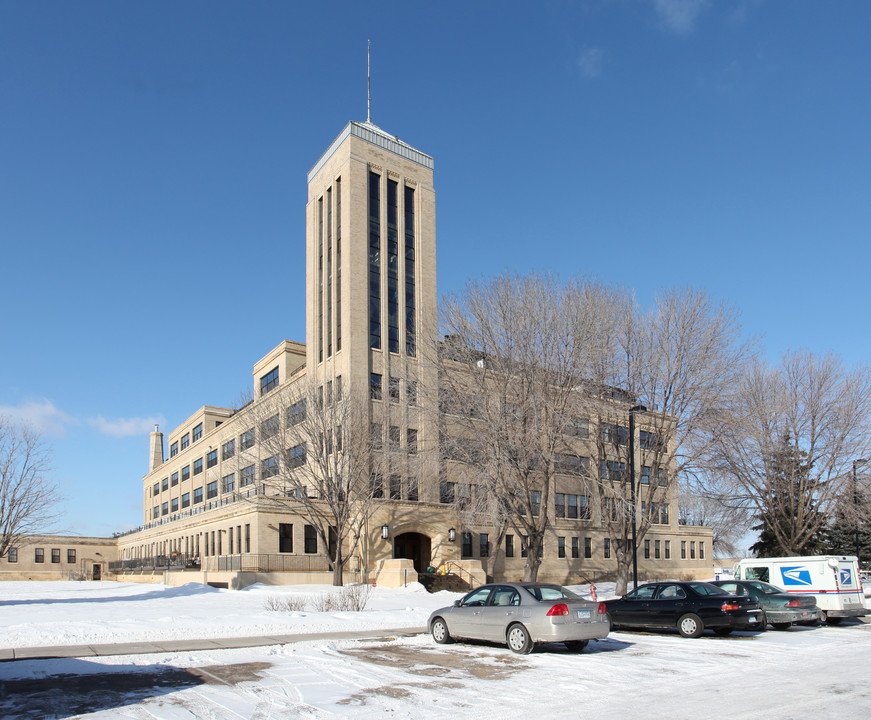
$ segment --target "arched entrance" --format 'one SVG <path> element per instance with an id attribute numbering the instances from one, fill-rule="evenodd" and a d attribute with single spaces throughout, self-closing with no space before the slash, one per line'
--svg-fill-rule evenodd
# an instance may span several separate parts
<path id="1" fill-rule="evenodd" d="M 415 571 L 421 573 L 425 572 L 431 561 L 431 541 L 429 537 L 420 533 L 412 532 L 408 532 L 396 536 L 394 539 L 394 548 L 393 557 L 412 559 Z"/>

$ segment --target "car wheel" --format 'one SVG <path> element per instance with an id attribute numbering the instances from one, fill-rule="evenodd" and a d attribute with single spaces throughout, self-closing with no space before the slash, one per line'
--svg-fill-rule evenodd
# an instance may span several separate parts
<path id="1" fill-rule="evenodd" d="M 580 641 L 568 641 L 564 643 L 567 649 L 571 652 L 575 653 L 579 653 L 584 651 L 588 644 L 588 640 L 584 640 Z"/>
<path id="2" fill-rule="evenodd" d="M 681 635 L 688 638 L 696 638 L 702 635 L 704 630 L 704 626 L 699 616 L 692 613 L 688 613 L 680 617 L 677 627 Z"/>
<path id="3" fill-rule="evenodd" d="M 720 628 L 713 628 L 716 635 L 723 636 L 727 636 L 731 634 L 734 628 L 728 627 L 722 627 Z"/>
<path id="4" fill-rule="evenodd" d="M 452 639 L 446 624 L 442 618 L 437 618 L 433 623 L 431 629 L 432 636 L 435 641 L 440 644 L 446 644 L 452 642 Z"/>
<path id="5" fill-rule="evenodd" d="M 506 641 L 509 648 L 514 652 L 520 654 L 527 654 L 531 652 L 533 645 L 531 638 L 527 630 L 522 624 L 517 623 L 509 626 L 506 636 Z"/>
<path id="6" fill-rule="evenodd" d="M 778 622 L 776 623 L 772 622 L 771 624 L 774 629 L 779 630 L 787 630 L 792 624 L 788 622 Z"/>

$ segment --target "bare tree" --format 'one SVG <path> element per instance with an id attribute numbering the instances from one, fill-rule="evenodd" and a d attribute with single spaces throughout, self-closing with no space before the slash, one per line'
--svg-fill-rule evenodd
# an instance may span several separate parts
<path id="1" fill-rule="evenodd" d="M 314 528 L 322 551 L 329 559 L 333 573 L 333 585 L 343 585 L 343 568 L 364 541 L 366 524 L 384 497 L 384 480 L 387 456 L 384 451 L 381 425 L 370 421 L 368 395 L 361 389 L 334 385 L 331 381 L 319 387 L 297 384 L 278 388 L 252 405 L 250 410 L 258 435 L 262 486 L 256 501 L 294 512 Z"/>
<path id="2" fill-rule="evenodd" d="M 58 506 L 60 499 L 55 485 L 46 477 L 50 469 L 47 449 L 39 433 L 27 426 L 15 423 L 5 416 L 0 415 L 0 558 L 5 557 L 10 549 L 19 546 L 22 536 L 46 531 L 46 527 L 59 517 Z"/>
<path id="3" fill-rule="evenodd" d="M 866 366 L 848 370 L 835 355 L 819 357 L 807 351 L 786 353 L 776 368 L 760 360 L 748 368 L 720 417 L 721 422 L 711 436 L 710 464 L 713 468 L 731 481 L 737 495 L 754 507 L 778 552 L 786 555 L 801 554 L 803 548 L 813 543 L 834 503 L 851 486 L 853 461 L 867 455 L 869 448 L 869 412 L 871 408 L 871 374 Z"/>
<path id="4" fill-rule="evenodd" d="M 596 380 L 599 388 L 615 387 L 626 393 L 624 414 L 632 405 L 648 409 L 635 414 L 639 428 L 636 439 L 638 471 L 635 476 L 644 492 L 636 498 L 637 540 L 641 541 L 652 525 L 672 523 L 675 514 L 667 512 L 677 501 L 677 480 L 697 477 L 712 440 L 711 429 L 722 415 L 720 411 L 746 362 L 753 357 L 755 342 L 742 340 L 737 313 L 723 303 L 714 303 L 702 289 L 669 289 L 658 294 L 652 307 L 646 310 L 626 298 L 609 328 L 609 348 L 604 349 Z M 623 439 L 625 431 L 614 418 L 599 413 L 600 490 L 603 494 L 603 522 L 616 539 L 617 591 L 624 590 L 632 551 L 627 530 L 632 514 L 630 486 L 624 474 L 629 465 L 629 443 Z M 608 465 L 619 458 L 619 466 Z"/>
<path id="5" fill-rule="evenodd" d="M 754 509 L 735 495 L 733 488 L 721 478 L 706 475 L 706 483 L 695 481 L 680 483 L 680 495 L 679 524 L 684 525 L 706 526 L 712 529 L 712 549 L 714 557 L 725 558 L 735 557 L 744 551 L 739 544 L 749 531 L 753 523 Z"/>

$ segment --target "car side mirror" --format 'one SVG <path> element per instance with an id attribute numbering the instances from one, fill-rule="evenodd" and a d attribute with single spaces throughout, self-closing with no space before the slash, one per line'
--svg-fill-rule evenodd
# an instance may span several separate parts
<path id="1" fill-rule="evenodd" d="M 457 600 L 455 600 L 453 604 L 456 607 L 460 607 L 461 603 L 461 600 L 459 599 Z"/>

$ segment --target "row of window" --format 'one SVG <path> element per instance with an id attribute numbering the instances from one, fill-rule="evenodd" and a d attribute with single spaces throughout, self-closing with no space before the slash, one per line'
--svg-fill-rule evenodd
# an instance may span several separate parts
<path id="1" fill-rule="evenodd" d="M 198 423 L 192 430 L 190 434 L 186 433 L 180 437 L 180 446 L 181 450 L 185 450 L 193 442 L 195 442 L 202 438 L 203 432 L 203 423 Z M 170 446 L 170 459 L 179 453 L 179 441 L 175 441 Z"/>
<path id="2" fill-rule="evenodd" d="M 278 553 L 294 553 L 293 534 L 293 525 L 286 523 L 280 523 L 278 535 Z M 318 540 L 316 528 L 314 526 L 306 524 L 304 527 L 304 554 L 318 554 Z"/>
<path id="3" fill-rule="evenodd" d="M 382 374 L 374 373 L 370 373 L 369 397 L 373 400 L 382 400 L 384 396 L 383 391 L 383 378 Z M 391 403 L 400 403 L 401 379 L 391 376 L 388 379 L 388 398 Z M 408 381 L 405 386 L 407 404 L 413 406 L 417 406 L 417 385 L 416 381 Z"/>
<path id="4" fill-rule="evenodd" d="M 326 225 L 324 221 L 324 196 L 318 198 L 317 210 L 318 292 L 317 306 L 318 310 L 318 361 L 324 360 L 324 345 L 326 345 L 326 357 L 333 355 L 333 318 L 335 318 L 335 353 L 340 352 L 342 341 L 341 304 L 341 178 L 337 178 L 335 182 L 335 316 L 333 308 L 333 187 L 326 189 Z M 324 242 L 326 238 L 326 272 L 324 272 Z M 324 323 L 326 319 L 326 337 L 324 335 Z M 326 275 L 326 291 L 323 285 Z M 326 318 L 324 306 L 326 295 Z"/>
<path id="5" fill-rule="evenodd" d="M 576 559 L 581 557 L 581 540 L 583 540 L 583 557 L 587 559 L 592 558 L 594 553 L 593 539 L 589 537 L 568 537 L 569 543 L 567 547 L 565 536 L 557 536 L 557 558 L 569 557 Z M 645 559 L 671 559 L 671 540 L 644 539 L 643 544 L 643 555 Z M 689 559 L 696 559 L 698 550 L 698 559 L 705 559 L 705 543 L 701 541 L 680 541 L 680 551 L 681 559 L 687 559 L 689 550 Z M 478 557 L 488 557 L 492 550 L 488 533 L 479 533 L 478 538 Z M 474 555 L 472 532 L 462 532 L 462 557 L 470 557 Z M 508 533 L 505 537 L 505 557 L 510 558 L 515 557 L 515 537 Z M 602 555 L 606 560 L 612 557 L 612 542 L 610 538 L 602 538 Z M 520 536 L 520 557 L 527 557 L 527 536 Z M 543 544 L 539 548 L 539 557 L 543 557 Z"/>
<path id="6" fill-rule="evenodd" d="M 34 548 L 34 563 L 45 563 L 45 548 Z M 51 548 L 50 553 L 51 563 L 56 564 L 61 563 L 61 548 Z M 10 548 L 7 552 L 6 558 L 9 563 L 18 563 L 18 548 Z M 69 564 L 76 564 L 77 560 L 77 551 L 74 549 L 68 549 L 66 562 Z"/>

